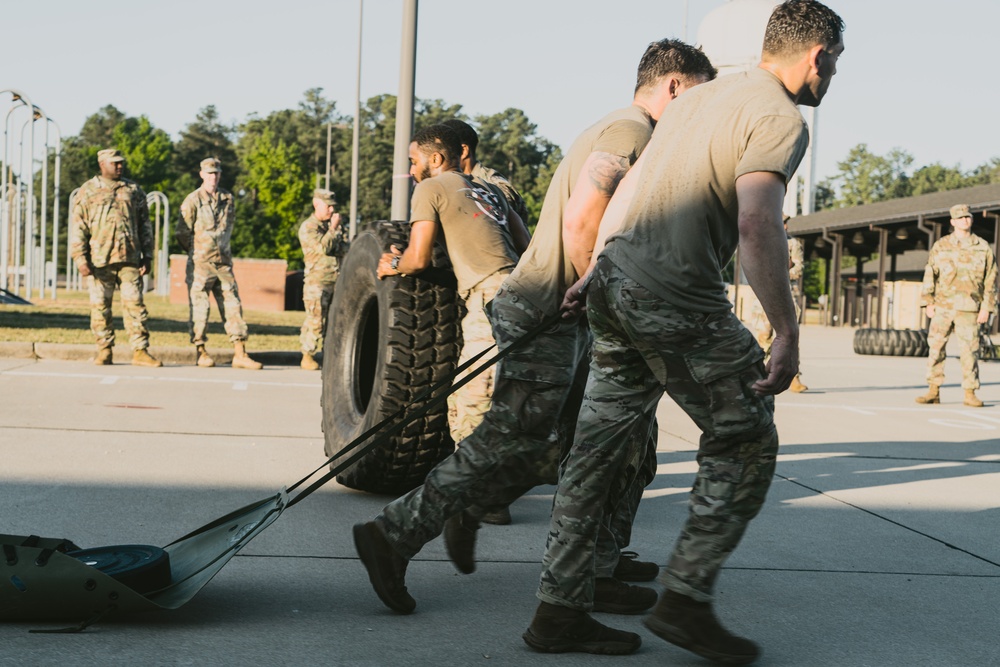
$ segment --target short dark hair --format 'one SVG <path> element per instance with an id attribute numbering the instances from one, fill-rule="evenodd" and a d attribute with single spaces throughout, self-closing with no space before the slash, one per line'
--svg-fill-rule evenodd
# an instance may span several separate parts
<path id="1" fill-rule="evenodd" d="M 830 47 L 840 42 L 845 25 L 841 17 L 828 7 L 817 0 L 788 0 L 774 8 L 766 28 L 762 50 L 765 55 L 778 58 L 796 55 L 817 45 Z"/>
<path id="2" fill-rule="evenodd" d="M 437 152 L 441 154 L 447 163 L 454 165 L 458 165 L 461 159 L 462 143 L 458 135 L 453 129 L 441 123 L 422 128 L 414 134 L 412 141 L 416 143 L 419 149 L 426 154 Z"/>
<path id="3" fill-rule="evenodd" d="M 457 118 L 442 121 L 442 124 L 454 130 L 458 136 L 461 143 L 469 147 L 470 158 L 475 156 L 478 145 L 479 138 L 475 129 L 470 125 L 464 121 Z"/>
<path id="4" fill-rule="evenodd" d="M 717 71 L 703 51 L 682 41 L 673 39 L 663 39 L 649 45 L 639 62 L 635 92 L 654 85 L 664 76 L 675 74 L 684 79 L 701 78 L 711 80 L 716 77 Z"/>

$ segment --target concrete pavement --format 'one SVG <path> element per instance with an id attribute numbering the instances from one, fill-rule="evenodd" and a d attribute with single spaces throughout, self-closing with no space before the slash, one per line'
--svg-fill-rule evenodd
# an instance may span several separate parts
<path id="1" fill-rule="evenodd" d="M 925 359 L 854 356 L 850 331 L 807 326 L 803 331 L 803 379 L 810 393 L 779 396 L 777 417 L 783 448 L 767 505 L 719 577 L 716 609 L 727 626 L 760 642 L 765 653 L 757 665 L 832 666 L 1000 666 L 996 645 L 1000 591 L 1000 364 L 981 364 L 983 409 L 962 407 L 957 359 L 949 359 L 941 406 L 917 406 L 912 399 L 922 391 Z M 384 608 L 372 591 L 352 545 L 349 526 L 372 516 L 389 500 L 330 484 L 290 510 L 243 551 L 183 609 L 99 623 L 80 635 L 30 635 L 27 630 L 64 623 L 0 623 L 0 665 L 71 664 L 471 665 L 584 665 L 609 663 L 607 656 L 534 654 L 519 639 L 531 616 L 552 488 L 540 487 L 513 505 L 514 525 L 480 530 L 478 571 L 469 577 L 457 574 L 437 539 L 410 564 L 407 583 L 418 604 L 416 614 L 401 617 Z M 164 545 L 209 521 L 290 484 L 323 463 L 318 374 L 274 365 L 261 371 L 169 365 L 155 369 L 0 357 L 0 532 L 71 538 L 83 547 L 131 543 Z M 644 557 L 663 563 L 685 515 L 698 431 L 667 399 L 660 406 L 659 470 L 639 511 L 632 547 Z M 629 665 L 703 665 L 708 663 L 652 636 L 636 617 L 598 615 L 602 622 L 641 633 L 644 644 L 637 654 L 612 660 Z"/>

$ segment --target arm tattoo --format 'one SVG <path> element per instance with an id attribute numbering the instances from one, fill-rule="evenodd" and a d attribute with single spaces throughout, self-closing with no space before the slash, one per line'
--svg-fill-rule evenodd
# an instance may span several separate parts
<path id="1" fill-rule="evenodd" d="M 599 192 L 609 197 L 613 195 L 618 185 L 629 169 L 629 164 L 626 158 L 602 152 L 594 153 L 595 158 L 590 164 L 588 175 L 591 181 Z"/>

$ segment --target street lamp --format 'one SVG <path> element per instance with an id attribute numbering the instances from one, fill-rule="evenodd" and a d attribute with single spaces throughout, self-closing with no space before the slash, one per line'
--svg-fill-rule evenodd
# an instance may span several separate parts
<path id="1" fill-rule="evenodd" d="M 13 106 L 9 109 L 5 117 L 3 144 L 3 172 L 0 178 L 0 191 L 4 204 L 0 216 L 0 288 L 8 288 L 10 245 L 10 205 L 8 187 L 8 176 L 10 172 L 9 149 L 9 122 L 11 114 L 17 109 L 23 107 L 33 108 L 33 104 L 26 94 L 16 89 L 0 90 L 0 94 L 9 93 L 12 97 Z"/>

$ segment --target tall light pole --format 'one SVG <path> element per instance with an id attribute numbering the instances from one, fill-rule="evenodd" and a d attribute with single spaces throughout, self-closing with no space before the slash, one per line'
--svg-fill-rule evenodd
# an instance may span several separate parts
<path id="1" fill-rule="evenodd" d="M 35 207 L 34 190 L 34 122 L 41 117 L 36 106 L 32 106 L 32 115 L 27 119 L 22 127 L 20 135 L 20 155 L 21 181 L 25 181 L 24 162 L 24 130 L 30 128 L 29 137 L 27 177 L 27 196 L 26 200 L 24 246 L 25 250 L 25 261 L 24 265 L 25 273 L 26 298 L 30 300 L 32 296 L 33 285 L 32 281 L 34 265 L 33 259 L 34 251 L 34 212 Z M 19 285 L 19 272 L 14 284 Z"/>
<path id="2" fill-rule="evenodd" d="M 8 176 L 10 172 L 9 145 L 9 121 L 12 112 L 21 107 L 34 108 L 30 99 L 24 92 L 14 89 L 4 89 L 0 94 L 11 93 L 13 105 L 8 111 L 5 118 L 3 142 L 3 172 L 0 178 L 0 194 L 3 200 L 3 206 L 0 212 L 0 288 L 6 289 L 8 284 L 10 245 L 10 206 L 8 188 Z"/>
<path id="3" fill-rule="evenodd" d="M 408 150 L 412 133 L 413 123 L 416 48 L 417 34 L 417 0 L 404 0 L 399 93 L 397 99 L 393 169 L 391 220 L 407 220 L 409 213 L 410 183 Z"/>
<path id="4" fill-rule="evenodd" d="M 353 124 L 352 146 L 351 181 L 349 235 L 349 239 L 353 240 L 357 232 L 358 213 L 359 161 L 359 145 L 361 102 L 362 29 L 363 23 L 363 0 L 359 0 L 358 45 L 355 108 Z"/>

